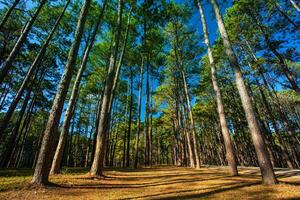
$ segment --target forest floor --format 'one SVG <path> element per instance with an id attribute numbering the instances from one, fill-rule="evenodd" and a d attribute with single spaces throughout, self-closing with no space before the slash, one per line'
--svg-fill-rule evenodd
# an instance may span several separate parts
<path id="1" fill-rule="evenodd" d="M 150 168 L 144 168 L 135 170 L 131 169 L 107 169 L 105 173 L 107 177 L 100 179 L 94 179 L 89 177 L 87 169 L 65 169 L 61 175 L 50 176 L 50 181 L 58 185 L 45 188 L 34 189 L 27 186 L 31 179 L 32 174 L 32 170 L 0 170 L 0 199 L 19 200 L 51 199 L 60 200 L 66 199 L 75 200 L 84 200 L 93 199 L 97 200 L 116 199 L 128 200 L 133 199 L 158 199 L 162 200 L 183 199 L 239 199 L 237 200 L 250 199 L 256 200 L 265 199 L 282 199 L 287 200 L 296 199 L 300 199 L 300 170 L 276 169 L 276 174 L 281 184 L 273 186 L 266 186 L 261 184 L 261 180 L 258 168 L 239 168 L 240 176 L 236 177 L 229 176 L 225 167 L 204 167 L 198 170 L 194 169 L 169 166 L 157 166 Z"/>

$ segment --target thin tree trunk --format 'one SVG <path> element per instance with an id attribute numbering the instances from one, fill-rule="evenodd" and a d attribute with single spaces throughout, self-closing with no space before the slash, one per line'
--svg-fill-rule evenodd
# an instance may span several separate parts
<path id="1" fill-rule="evenodd" d="M 205 43 L 208 49 L 208 56 L 210 64 L 211 69 L 212 81 L 217 103 L 217 109 L 219 117 L 222 132 L 225 145 L 227 162 L 228 162 L 230 174 L 234 176 L 238 175 L 237 165 L 233 147 L 229 132 L 228 126 L 225 115 L 224 106 L 220 89 L 217 80 L 216 73 L 216 69 L 215 62 L 213 56 L 212 50 L 210 44 L 208 33 L 207 24 L 205 16 L 201 2 L 201 0 L 197 0 L 201 18 L 204 36 L 205 38 Z"/>
<path id="2" fill-rule="evenodd" d="M 131 68 L 133 68 L 131 65 L 130 72 L 130 94 L 129 111 L 128 127 L 127 134 L 127 150 L 126 157 L 127 155 L 126 160 L 126 167 L 129 167 L 130 163 L 130 141 L 131 131 L 132 115 L 133 98 L 133 69 Z"/>
<path id="3" fill-rule="evenodd" d="M 15 0 L 13 4 L 12 5 L 5 14 L 0 23 L 0 31 L 2 31 L 4 27 L 5 24 L 10 16 L 12 12 L 20 1 L 21 0 Z"/>
<path id="4" fill-rule="evenodd" d="M 200 168 L 200 160 L 198 152 L 198 147 L 196 134 L 196 130 L 194 121 L 193 117 L 192 108 L 190 104 L 190 99 L 188 91 L 188 88 L 184 71 L 182 69 L 181 72 L 184 86 L 184 90 L 187 103 L 187 107 L 189 115 L 191 126 L 192 131 L 193 145 L 193 152 L 194 150 L 196 168 Z"/>
<path id="5" fill-rule="evenodd" d="M 150 92 L 149 75 L 150 66 L 149 68 L 150 63 L 149 62 L 149 58 L 147 58 L 146 67 L 146 100 L 145 104 L 146 102 L 145 108 L 146 106 L 145 121 L 145 154 L 145 158 L 144 162 L 145 166 L 147 166 L 151 163 L 148 162 L 150 161 L 149 158 L 150 154 L 149 152 L 150 148 L 149 128 L 149 121 L 150 106 L 149 108 Z"/>
<path id="6" fill-rule="evenodd" d="M 298 12 L 300 12 L 300 9 L 296 2 L 294 0 L 290 0 L 291 3 Z"/>
<path id="7" fill-rule="evenodd" d="M 32 89 L 29 89 L 26 95 L 21 109 L 19 113 L 19 117 L 17 122 L 11 135 L 9 141 L 4 145 L 7 147 L 2 156 L 1 164 L 0 166 L 3 167 L 8 167 L 6 166 L 9 162 L 9 158 L 10 160 L 13 151 L 14 145 L 17 145 L 16 142 L 20 136 L 19 135 L 19 129 L 21 125 L 23 117 L 25 113 L 31 95 Z"/>
<path id="8" fill-rule="evenodd" d="M 123 142 L 123 153 L 122 158 L 123 158 L 122 162 L 122 166 L 125 167 L 126 165 L 126 145 L 127 135 L 126 137 L 127 133 L 127 129 L 125 127 L 124 131 Z M 127 84 L 127 90 L 126 94 L 127 96 L 125 106 L 124 120 L 124 124 L 126 124 L 128 111 L 128 96 L 129 96 L 128 94 L 130 86 L 128 82 Z"/>
<path id="9" fill-rule="evenodd" d="M 45 4 L 46 4 L 47 0 L 42 0 L 39 5 L 32 17 L 26 24 L 24 28 L 22 30 L 21 34 L 15 44 L 13 48 L 8 57 L 2 65 L 2 67 L 0 71 L 0 84 L 2 84 L 9 71 L 12 66 L 13 63 L 26 39 L 31 29 L 41 10 Z"/>
<path id="10" fill-rule="evenodd" d="M 142 95 L 143 77 L 143 71 L 144 59 L 142 56 L 142 62 L 140 70 L 139 90 L 138 108 L 138 121 L 136 133 L 135 146 L 135 155 L 134 168 L 136 169 L 138 165 L 138 157 L 139 147 L 138 149 L 139 143 L 139 139 L 141 127 L 141 109 Z"/>
<path id="11" fill-rule="evenodd" d="M 68 0 L 62 12 L 58 18 L 57 19 L 53 27 L 44 44 L 40 50 L 37 56 L 30 67 L 22 83 L 10 105 L 5 115 L 1 121 L 0 124 L 0 137 L 7 127 L 12 116 L 21 98 L 28 83 L 29 83 L 32 76 L 34 72 L 39 67 L 48 47 L 53 36 L 60 22 L 63 17 L 66 10 L 70 2 L 70 0 Z"/>
<path id="12" fill-rule="evenodd" d="M 95 154 L 92 166 L 90 172 L 92 176 L 99 176 L 103 175 L 104 159 L 106 149 L 107 135 L 108 130 L 109 132 L 110 123 L 110 119 L 112 99 L 114 79 L 116 75 L 115 70 L 116 61 L 118 53 L 120 37 L 121 33 L 122 24 L 122 20 L 123 4 L 124 4 L 123 0 L 119 0 L 118 11 L 117 29 L 115 33 L 115 39 L 113 47 L 113 52 L 110 58 L 110 63 L 106 80 L 106 85 L 104 91 L 102 103 L 102 107 L 100 115 L 99 129 L 98 131 L 96 145 Z"/>
<path id="13" fill-rule="evenodd" d="M 231 44 L 229 40 L 227 32 L 216 0 L 210 0 L 211 3 L 216 16 L 217 21 L 220 33 L 223 40 L 224 45 L 226 53 L 229 59 L 229 61 L 234 70 L 235 75 L 236 83 L 242 102 L 248 124 L 258 159 L 263 181 L 264 184 L 276 184 L 277 182 L 267 150 L 261 133 L 259 127 L 258 122 L 256 118 L 253 106 L 250 97 L 243 79 L 242 73 L 237 60 L 236 56 L 233 51 Z"/>
<path id="14" fill-rule="evenodd" d="M 61 78 L 55 98 L 51 109 L 46 127 L 44 134 L 43 140 L 39 154 L 39 156 L 33 177 L 32 183 L 38 185 L 44 185 L 48 183 L 48 178 L 54 153 L 54 142 L 52 137 L 56 136 L 59 123 L 64 103 L 68 90 L 72 76 L 73 70 L 76 64 L 76 60 L 83 33 L 88 11 L 92 0 L 85 0 L 82 8 L 80 14 L 77 25 L 73 43 L 69 52 L 67 63 L 63 74 Z"/>
<path id="15" fill-rule="evenodd" d="M 274 5 L 276 9 L 289 23 L 293 25 L 296 30 L 299 30 L 299 28 L 291 18 L 281 9 L 279 4 L 275 1 L 275 2 L 273 1 L 270 3 L 274 4 Z"/>

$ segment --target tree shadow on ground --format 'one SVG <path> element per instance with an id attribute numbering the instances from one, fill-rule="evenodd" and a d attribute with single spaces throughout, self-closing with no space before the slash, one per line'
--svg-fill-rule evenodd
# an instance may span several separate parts
<path id="1" fill-rule="evenodd" d="M 174 192 L 170 192 L 162 193 L 151 195 L 139 196 L 128 198 L 121 199 L 124 200 L 142 199 L 151 198 L 149 199 L 166 200 L 176 200 L 193 199 L 197 199 L 210 196 L 218 193 L 235 190 L 243 188 L 260 184 L 260 182 L 251 182 L 253 183 L 249 183 L 239 184 L 241 183 L 236 184 L 236 183 L 228 185 L 225 187 L 221 185 L 216 186 L 211 188 L 207 188 L 190 190 L 182 190 Z M 197 193 L 198 192 L 207 189 L 215 189 L 210 191 L 205 192 Z M 190 193 L 192 192 L 197 194 L 181 194 L 184 193 L 188 193 L 186 192 Z M 166 197 L 161 197 L 164 196 Z"/>

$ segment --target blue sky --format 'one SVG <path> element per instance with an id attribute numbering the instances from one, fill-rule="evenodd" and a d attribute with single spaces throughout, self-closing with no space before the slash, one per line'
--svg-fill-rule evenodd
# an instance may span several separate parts
<path id="1" fill-rule="evenodd" d="M 204 6 L 205 14 L 207 19 L 207 23 L 211 42 L 214 43 L 214 42 L 218 35 L 217 30 L 217 25 L 215 21 L 213 12 L 212 11 L 211 6 L 207 3 L 205 3 Z M 193 15 L 190 21 L 189 25 L 196 29 L 199 35 L 202 35 L 202 27 L 199 15 L 199 11 L 195 8 L 191 8 L 193 11 Z M 145 115 L 145 97 L 146 99 L 145 90 L 145 86 L 143 89 L 142 107 L 141 118 L 142 116 L 142 121 L 144 121 Z M 223 14 L 224 13 L 226 8 L 230 6 L 231 2 L 231 0 L 229 0 L 227 4 L 221 6 L 222 10 Z M 181 3 L 182 4 L 186 2 L 190 2 L 187 0 L 173 0 L 177 3 Z M 154 92 L 155 90 L 155 89 L 158 85 L 156 81 L 154 81 L 153 88 Z M 0 2 L 0 10 L 4 7 L 3 3 Z M 32 6 L 32 5 L 31 1 L 27 1 L 29 5 L 26 5 L 30 7 Z M 138 96 L 138 91 L 134 91 L 135 95 Z M 145 78 L 144 76 L 144 80 L 145 82 Z"/>
<path id="2" fill-rule="evenodd" d="M 204 6 L 204 10 L 206 17 L 210 40 L 212 44 L 213 44 L 216 38 L 218 37 L 217 24 L 214 17 L 210 4 L 206 3 L 202 6 Z M 203 34 L 201 21 L 200 18 L 198 9 L 192 7 L 193 11 L 193 15 L 190 21 L 190 26 L 191 26 L 196 29 L 197 33 L 201 36 Z M 145 87 L 143 89 L 144 96 L 143 94 L 142 103 L 142 107 L 141 116 L 143 122 L 145 118 L 145 114 L 146 94 L 145 96 L 146 91 Z M 231 6 L 231 0 L 229 0 L 228 3 L 222 4 L 221 9 L 222 13 L 224 14 L 227 8 Z M 176 3 L 178 3 L 182 4 L 186 2 L 188 2 L 188 0 L 175 0 Z M 153 85 L 154 89 L 159 85 L 155 81 Z M 196 103 L 195 102 L 195 98 L 192 98 L 192 104 Z M 138 92 L 136 90 L 135 95 L 138 96 Z M 144 82 L 145 81 L 146 76 L 144 75 Z M 145 82 L 144 83 L 144 86 L 147 85 L 145 83 Z"/>

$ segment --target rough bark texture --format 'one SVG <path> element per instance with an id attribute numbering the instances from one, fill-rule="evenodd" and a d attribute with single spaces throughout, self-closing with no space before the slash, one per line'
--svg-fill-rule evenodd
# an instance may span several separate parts
<path id="1" fill-rule="evenodd" d="M 16 43 L 13 48 L 8 57 L 2 65 L 2 67 L 0 73 L 0 83 L 1 85 L 4 80 L 4 79 L 7 75 L 9 71 L 9 70 L 12 66 L 13 62 L 19 53 L 20 50 L 22 46 L 26 40 L 27 36 L 31 29 L 41 10 L 45 4 L 46 4 L 47 0 L 42 0 L 32 17 L 26 24 L 24 28 L 22 30 L 21 34 L 18 39 Z"/>
<path id="2" fill-rule="evenodd" d="M 54 154 L 54 141 L 52 137 L 56 136 L 59 123 L 64 103 L 70 83 L 72 77 L 72 73 L 74 68 L 76 64 L 76 60 L 83 33 L 88 11 L 92 0 L 85 0 L 82 8 L 80 14 L 77 24 L 74 41 L 70 49 L 65 69 L 60 81 L 56 95 L 53 102 L 44 134 L 42 143 L 34 173 L 32 183 L 38 185 L 44 185 L 48 183 L 48 178 L 52 161 Z"/>
<path id="3" fill-rule="evenodd" d="M 216 69 L 215 62 L 213 56 L 212 50 L 210 45 L 209 36 L 208 32 L 206 19 L 202 5 L 201 0 L 197 0 L 198 5 L 201 19 L 205 41 L 205 43 L 208 49 L 208 56 L 210 64 L 211 70 L 212 79 L 213 87 L 216 97 L 217 105 L 217 109 L 219 117 L 221 128 L 222 133 L 224 140 L 226 152 L 226 157 L 231 175 L 238 175 L 237 165 L 236 161 L 233 147 L 229 132 L 228 125 L 226 120 L 223 102 L 221 93 L 217 80 L 216 73 Z"/>
<path id="4" fill-rule="evenodd" d="M 52 164 L 51 170 L 50 174 L 56 174 L 60 173 L 60 168 L 62 160 L 64 149 L 66 138 L 69 132 L 70 123 L 74 109 L 77 97 L 79 92 L 81 80 L 82 76 L 87 64 L 90 51 L 92 50 L 98 31 L 100 25 L 102 20 L 103 15 L 105 10 L 106 4 L 108 0 L 106 0 L 104 3 L 95 26 L 93 30 L 91 38 L 87 45 L 87 47 L 85 50 L 83 58 L 75 80 L 71 95 L 69 100 L 68 107 L 66 111 L 64 120 L 61 133 Z"/>
<path id="5" fill-rule="evenodd" d="M 254 108 L 245 84 L 243 78 L 242 73 L 237 60 L 236 56 L 233 51 L 231 44 L 229 40 L 227 32 L 216 0 L 210 0 L 217 20 L 219 30 L 222 38 L 226 53 L 228 57 L 230 63 L 233 68 L 235 76 L 237 86 L 241 99 L 250 131 L 255 148 L 256 153 L 258 158 L 260 168 L 263 181 L 264 184 L 273 184 L 277 183 L 270 159 L 266 147 L 265 143 L 263 139 L 261 131 L 260 131 L 258 122 L 255 115 Z"/>

